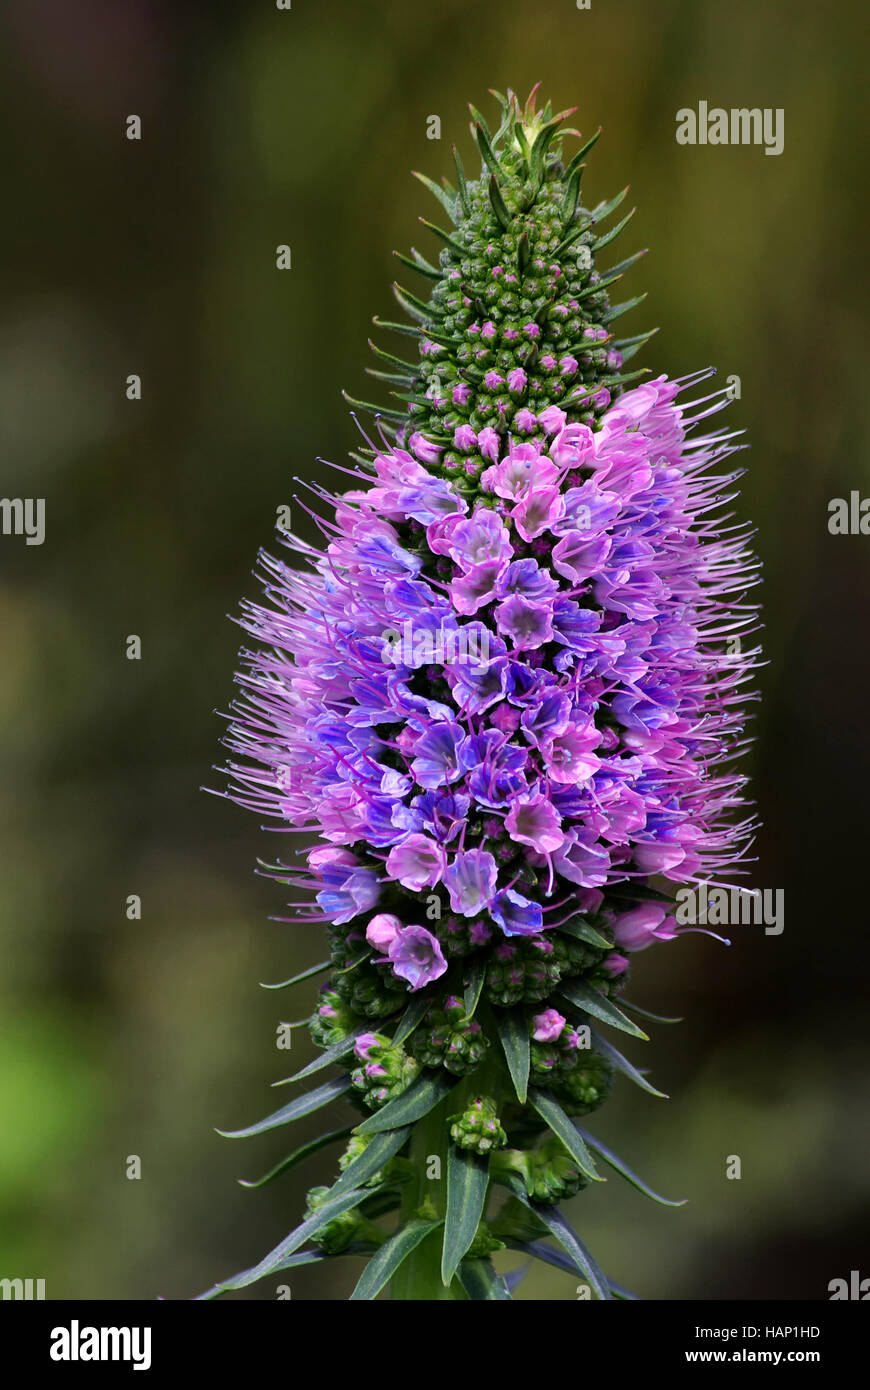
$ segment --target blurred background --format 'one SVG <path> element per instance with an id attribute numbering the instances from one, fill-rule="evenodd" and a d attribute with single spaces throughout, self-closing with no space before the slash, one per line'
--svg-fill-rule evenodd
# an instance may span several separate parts
<path id="1" fill-rule="evenodd" d="M 830 1279 L 870 1273 L 866 981 L 870 956 L 866 884 L 868 763 L 868 537 L 828 534 L 828 499 L 869 494 L 865 237 L 868 211 L 863 5 L 796 0 L 617 0 L 469 3 L 465 0 L 294 0 L 292 9 L 170 0 L 32 0 L 3 14 L 0 82 L 6 210 L 0 228 L 0 495 L 45 498 L 45 544 L 0 536 L 0 844 L 0 1277 L 45 1277 L 47 1298 L 185 1299 L 258 1259 L 298 1222 L 305 1189 L 332 1171 L 319 1157 L 262 1192 L 241 1189 L 318 1128 L 318 1118 L 255 1140 L 227 1141 L 214 1132 L 258 1120 L 287 1096 L 268 1087 L 312 1055 L 302 1030 L 290 1056 L 275 1049 L 276 1024 L 309 1012 L 318 981 L 278 996 L 258 989 L 323 957 L 316 929 L 281 925 L 282 889 L 252 871 L 275 847 L 252 816 L 199 790 L 213 785 L 240 634 L 228 617 L 256 588 L 251 566 L 302 478 L 326 478 L 317 454 L 340 461 L 357 438 L 339 389 L 365 396 L 371 315 L 392 313 L 393 248 L 434 251 L 416 220 L 436 207 L 408 171 L 447 174 L 454 140 L 473 168 L 466 102 L 493 113 L 489 87 L 527 92 L 534 82 L 587 133 L 605 125 L 584 181 L 585 200 L 601 201 L 630 181 L 639 212 L 611 259 L 650 246 L 626 293 L 649 292 L 625 330 L 662 329 L 637 363 L 674 376 L 711 364 L 742 383 L 730 420 L 752 441 L 738 514 L 755 521 L 764 570 L 766 668 L 750 771 L 763 820 L 753 884 L 786 891 L 783 935 L 745 927 L 729 949 L 696 934 L 637 958 L 632 997 L 685 1021 L 628 1050 L 672 1099 L 663 1103 L 622 1082 L 592 1127 L 662 1192 L 691 1200 L 677 1211 L 654 1207 L 617 1177 L 571 1204 L 575 1224 L 610 1275 L 647 1299 L 827 1299 Z M 761 147 L 677 146 L 675 113 L 699 103 L 785 109 L 785 153 L 767 157 Z M 353 1258 L 290 1275 L 293 1299 L 346 1298 L 360 1271 Z M 574 1299 L 570 1276 L 535 1268 L 519 1297 Z M 234 1297 L 274 1298 L 278 1278 Z M 292 270 L 276 270 L 277 245 L 291 246 Z M 142 140 L 125 139 L 127 116 L 141 117 Z M 729 1155 L 742 1158 L 741 1180 L 725 1178 Z M 129 375 L 141 376 L 141 400 L 126 399 Z M 441 142 L 426 138 L 431 114 L 441 117 Z M 129 635 L 141 638 L 141 660 L 126 659 Z M 141 921 L 126 916 L 131 894 L 141 896 Z"/>

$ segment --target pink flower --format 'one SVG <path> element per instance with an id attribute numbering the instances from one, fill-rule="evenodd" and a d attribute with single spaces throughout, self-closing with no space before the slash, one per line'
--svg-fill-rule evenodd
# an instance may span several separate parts
<path id="1" fill-rule="evenodd" d="M 561 818 L 552 803 L 543 795 L 521 795 L 514 802 L 505 820 L 505 827 L 513 840 L 530 846 L 541 853 L 550 853 L 560 848 L 565 838 L 561 828 Z"/>
<path id="2" fill-rule="evenodd" d="M 424 887 L 434 886 L 441 878 L 445 861 L 443 849 L 433 840 L 422 834 L 412 833 L 401 844 L 393 846 L 388 855 L 386 865 L 388 876 L 399 881 L 404 886 L 419 893 Z"/>
<path id="3" fill-rule="evenodd" d="M 538 423 L 547 435 L 558 435 L 566 426 L 567 416 L 565 412 L 557 406 L 552 405 L 537 414 Z"/>
<path id="4" fill-rule="evenodd" d="M 554 522 L 558 520 L 565 506 L 564 498 L 557 486 L 538 488 L 530 492 L 513 509 L 510 514 L 521 537 L 528 542 L 534 540 L 546 530 L 551 529 Z"/>
<path id="5" fill-rule="evenodd" d="M 415 432 L 410 436 L 409 446 L 421 463 L 428 464 L 433 464 L 438 462 L 442 450 L 440 446 L 429 440 L 421 432 Z"/>
<path id="6" fill-rule="evenodd" d="M 366 929 L 366 941 L 378 951 L 387 952 L 402 925 L 396 916 L 389 914 L 377 914 L 370 921 Z"/>
<path id="7" fill-rule="evenodd" d="M 534 1031 L 532 1035 L 535 1041 L 546 1042 L 556 1041 L 560 1036 L 566 1024 L 566 1020 L 556 1009 L 550 1008 L 533 1017 Z"/>
<path id="8" fill-rule="evenodd" d="M 623 973 L 629 967 L 629 962 L 627 958 L 617 953 L 611 953 L 602 962 L 602 967 L 611 977 L 615 977 Z"/>
<path id="9" fill-rule="evenodd" d="M 677 935 L 674 917 L 668 915 L 664 906 L 654 903 L 643 903 L 618 916 L 614 921 L 614 934 L 616 944 L 625 951 L 635 952 L 646 949 L 655 940 L 671 940 Z"/>

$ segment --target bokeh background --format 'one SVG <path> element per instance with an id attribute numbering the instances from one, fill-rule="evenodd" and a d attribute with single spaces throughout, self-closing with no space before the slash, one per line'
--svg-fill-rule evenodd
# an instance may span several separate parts
<path id="1" fill-rule="evenodd" d="M 217 1137 L 278 1105 L 270 1084 L 309 1057 L 300 1031 L 291 1058 L 275 1049 L 276 1024 L 308 1011 L 317 981 L 288 998 L 258 989 L 322 957 L 315 929 L 277 925 L 282 890 L 251 871 L 274 847 L 252 817 L 199 789 L 219 785 L 220 739 L 240 635 L 227 616 L 256 589 L 250 569 L 301 478 L 326 477 L 317 455 L 341 460 L 356 438 L 339 388 L 364 396 L 371 315 L 391 312 L 392 248 L 431 247 L 415 219 L 435 207 L 408 171 L 447 174 L 454 140 L 472 163 L 466 101 L 492 110 L 488 87 L 526 91 L 540 78 L 557 108 L 578 103 L 582 130 L 606 127 L 583 188 L 596 202 L 630 181 L 639 213 L 612 258 L 650 246 L 628 293 L 650 292 L 625 327 L 663 329 L 638 362 L 675 375 L 710 363 L 742 380 L 732 417 L 752 442 L 739 514 L 756 522 L 764 572 L 766 661 L 751 770 L 763 820 L 753 883 L 786 891 L 783 935 L 745 928 L 730 949 L 694 935 L 638 959 L 633 997 L 686 1022 L 656 1029 L 645 1062 L 671 1101 L 657 1101 L 622 1083 L 594 1128 L 662 1191 L 691 1200 L 677 1212 L 654 1207 L 617 1177 L 573 1203 L 573 1219 L 609 1273 L 648 1299 L 825 1299 L 830 1279 L 870 1269 L 867 1088 L 868 576 L 869 537 L 829 535 L 827 500 L 869 490 L 866 292 L 867 154 L 863 5 L 780 0 L 576 0 L 294 1 L 292 8 L 178 0 L 32 0 L 3 14 L 0 71 L 5 211 L 0 227 L 0 494 L 46 498 L 46 543 L 0 537 L 0 806 L 3 870 L 0 880 L 0 1277 L 45 1277 L 48 1298 L 185 1299 L 262 1256 L 295 1224 L 320 1159 L 258 1193 L 242 1189 L 318 1125 L 235 1143 Z M 698 104 L 785 108 L 785 148 L 677 146 L 675 112 Z M 360 1267 L 347 1259 L 291 1276 L 294 1299 L 346 1298 Z M 535 1269 L 518 1296 L 573 1300 L 575 1280 Z M 141 142 L 124 138 L 127 115 L 142 117 Z M 279 243 L 291 245 L 292 271 L 274 267 Z M 127 895 L 142 895 L 142 920 L 126 919 Z M 129 374 L 141 375 L 143 400 L 125 399 Z M 275 1298 L 276 1279 L 236 1297 Z M 125 659 L 128 634 L 141 636 L 142 660 Z M 742 1179 L 726 1180 L 727 1156 L 741 1156 Z M 441 142 L 426 139 L 428 115 L 441 116 Z M 126 1178 L 129 1155 L 141 1157 L 141 1180 Z"/>

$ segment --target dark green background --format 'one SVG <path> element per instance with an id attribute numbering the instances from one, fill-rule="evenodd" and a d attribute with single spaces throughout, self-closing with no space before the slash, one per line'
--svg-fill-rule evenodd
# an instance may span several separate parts
<path id="1" fill-rule="evenodd" d="M 209 4 L 29 0 L 3 19 L 0 70 L 5 210 L 0 230 L 0 493 L 46 498 L 48 536 L 42 548 L 0 537 L 0 806 L 4 867 L 0 884 L 0 1277 L 45 1277 L 48 1297 L 185 1298 L 259 1258 L 297 1222 L 305 1188 L 328 1172 L 319 1160 L 259 1194 L 234 1183 L 265 1171 L 293 1141 L 281 1135 L 232 1144 L 213 1133 L 255 1120 L 278 1103 L 269 1083 L 309 1056 L 302 1032 L 291 1060 L 274 1048 L 276 1022 L 306 1013 L 315 990 L 303 987 L 293 1001 L 257 989 L 323 956 L 316 929 L 276 925 L 282 890 L 251 872 L 276 846 L 251 816 L 200 792 L 219 750 L 239 634 L 225 616 L 256 591 L 250 568 L 300 477 L 326 477 L 316 455 L 340 460 L 356 437 L 339 389 L 363 395 L 371 315 L 391 312 L 392 247 L 433 249 L 415 219 L 438 211 L 408 170 L 446 174 L 453 140 L 472 163 L 465 102 L 492 110 L 488 87 L 525 91 L 540 78 L 557 108 L 578 103 L 583 132 L 605 125 L 584 189 L 597 202 L 630 181 L 639 212 L 612 258 L 650 246 L 626 293 L 650 292 L 625 327 L 663 329 L 639 362 L 675 375 L 709 364 L 742 378 L 742 398 L 729 412 L 752 443 L 739 514 L 756 522 L 764 575 L 766 669 L 751 770 L 763 820 L 754 884 L 786 891 L 786 931 L 776 938 L 747 927 L 729 949 L 695 935 L 638 958 L 633 995 L 652 1008 L 686 1015 L 679 1028 L 657 1028 L 646 1058 L 669 1103 L 623 1086 L 593 1126 L 664 1192 L 692 1199 L 678 1212 L 654 1207 L 616 1178 L 572 1204 L 577 1226 L 611 1276 L 648 1298 L 826 1298 L 829 1280 L 869 1266 L 867 1153 L 867 617 L 868 538 L 828 535 L 827 499 L 869 489 L 866 385 L 866 139 L 864 6 L 792 0 L 596 0 L 583 12 L 571 0 L 408 3 Z M 678 147 L 674 113 L 703 99 L 712 105 L 785 108 L 785 153 L 771 158 L 759 147 Z M 359 1272 L 354 1260 L 292 1275 L 294 1299 L 345 1297 Z M 574 1299 L 569 1276 L 535 1270 L 522 1296 Z M 128 113 L 143 118 L 141 143 L 123 138 Z M 144 400 L 125 400 L 127 374 L 141 374 Z M 142 894 L 142 922 L 125 919 L 127 894 Z M 142 636 L 142 661 L 124 659 L 128 633 Z M 277 244 L 292 246 L 292 271 L 275 270 Z M 426 140 L 426 116 L 441 116 L 442 142 Z M 742 1157 L 742 1180 L 724 1178 L 730 1154 Z M 124 1176 L 129 1154 L 142 1157 L 141 1181 Z M 247 1296 L 274 1298 L 277 1278 Z"/>

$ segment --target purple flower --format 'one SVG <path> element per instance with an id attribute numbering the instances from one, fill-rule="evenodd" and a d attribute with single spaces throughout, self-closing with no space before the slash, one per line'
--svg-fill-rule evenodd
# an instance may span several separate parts
<path id="1" fill-rule="evenodd" d="M 496 876 L 496 863 L 491 853 L 478 849 L 457 853 L 443 875 L 444 882 L 448 889 L 452 910 L 466 916 L 475 916 L 491 901 L 495 890 Z"/>
<path id="2" fill-rule="evenodd" d="M 505 827 L 513 839 L 545 854 L 559 849 L 565 838 L 561 828 L 561 819 L 554 806 L 546 797 L 539 795 L 522 795 L 515 801 L 505 820 Z"/>
<path id="3" fill-rule="evenodd" d="M 433 886 L 440 880 L 444 866 L 444 852 L 438 844 L 422 834 L 412 833 L 403 841 L 390 850 L 386 863 L 388 877 L 397 880 L 405 887 L 418 892 L 424 888 Z"/>
<path id="4" fill-rule="evenodd" d="M 461 727 L 455 723 L 444 723 L 435 725 L 421 734 L 414 744 L 415 756 L 411 765 L 411 770 L 419 786 L 433 789 L 453 783 L 460 775 L 457 754 L 465 735 Z"/>
<path id="5" fill-rule="evenodd" d="M 389 947 L 388 956 L 394 974 L 409 982 L 412 992 L 419 990 L 445 973 L 447 965 L 437 938 L 424 927 L 412 925 L 402 928 Z"/>
<path id="6" fill-rule="evenodd" d="M 535 936 L 541 931 L 542 921 L 542 910 L 541 905 L 528 899 L 511 888 L 499 892 L 493 900 L 490 909 L 490 914 L 506 936 Z"/>

